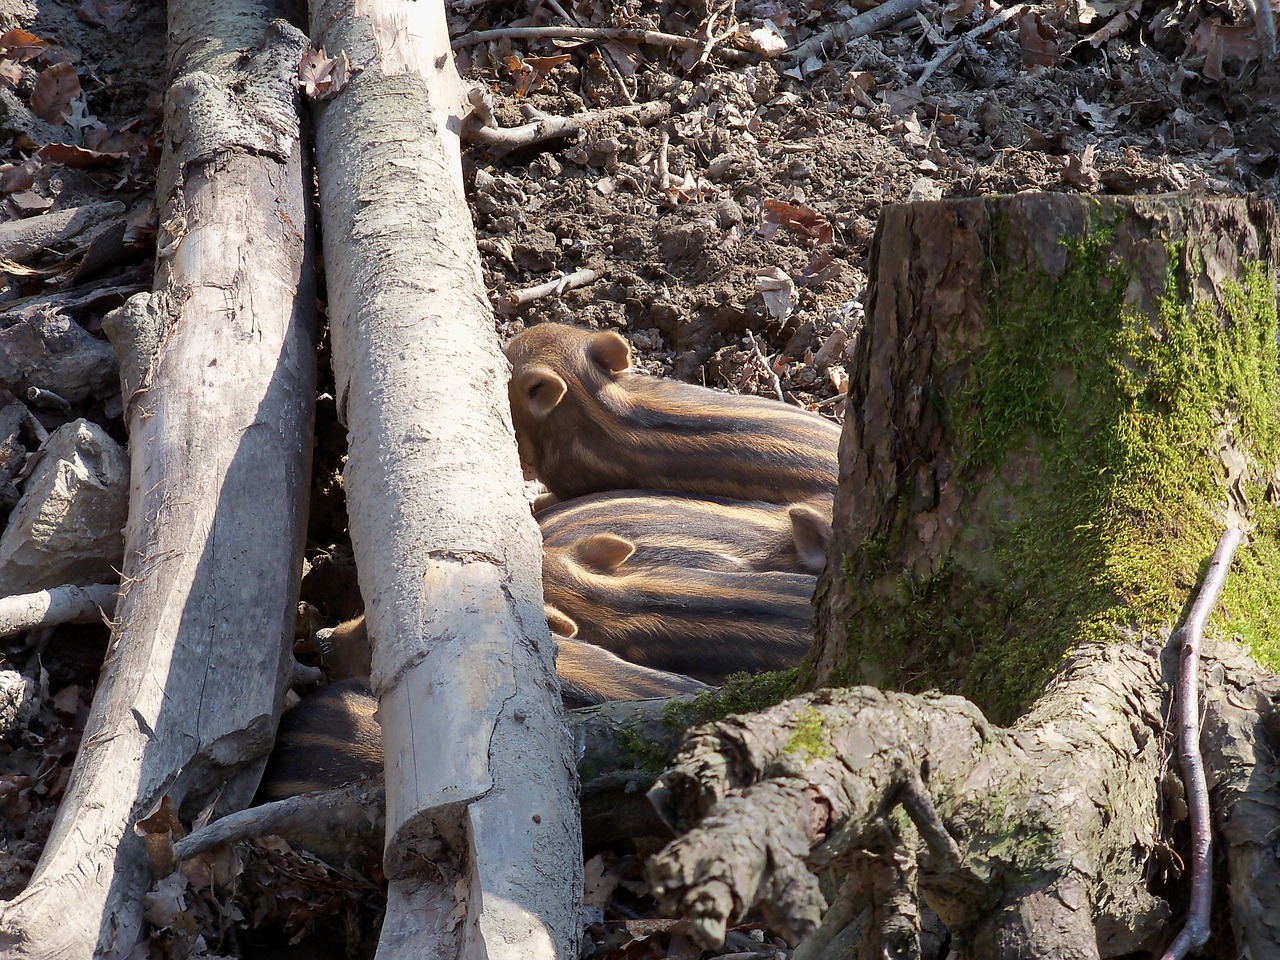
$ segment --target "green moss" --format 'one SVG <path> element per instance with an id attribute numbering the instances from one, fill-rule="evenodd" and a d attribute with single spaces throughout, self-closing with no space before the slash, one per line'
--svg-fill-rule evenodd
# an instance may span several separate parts
<path id="1" fill-rule="evenodd" d="M 730 715 L 756 712 L 775 705 L 798 692 L 798 668 L 789 670 L 753 675 L 742 673 L 731 675 L 720 688 L 697 696 L 691 703 L 673 702 L 666 707 L 663 714 L 663 725 L 670 731 L 683 731 L 696 724 L 721 720 Z"/>
<path id="2" fill-rule="evenodd" d="M 1280 576 L 1280 485 L 1273 479 L 1280 456 L 1280 383 L 1277 379 L 1275 292 L 1260 264 L 1249 265 L 1242 283 L 1225 285 L 1223 308 L 1191 300 L 1172 267 L 1152 318 L 1125 303 L 1131 272 L 1109 255 L 1115 226 L 1101 225 L 1082 238 L 1065 241 L 1069 262 L 1060 277 L 992 261 L 989 265 L 990 312 L 979 344 L 958 341 L 939 352 L 951 366 L 933 379 L 961 383 L 959 390 L 929 400 L 945 407 L 954 458 L 952 481 L 964 484 L 959 536 L 930 572 L 896 554 L 913 492 L 905 491 L 895 516 L 844 564 L 856 606 L 848 623 L 850 656 L 828 683 L 867 682 L 965 693 L 1000 723 L 1020 715 L 1073 646 L 1084 639 L 1154 636 L 1177 621 L 1226 522 L 1228 493 L 1219 452 L 1225 445 L 1238 451 L 1237 508 L 1255 525 L 1233 568 L 1211 629 L 1241 636 L 1265 665 L 1280 663 L 1276 640 L 1269 635 L 1271 582 Z"/>
<path id="3" fill-rule="evenodd" d="M 821 712 L 808 705 L 797 714 L 795 726 L 782 751 L 788 754 L 800 754 L 806 761 L 824 758 L 831 755 L 832 751 Z"/>
<path id="4" fill-rule="evenodd" d="M 670 766 L 673 755 L 673 744 L 656 743 L 646 738 L 636 725 L 621 729 L 618 733 L 616 741 L 619 751 L 618 769 L 631 769 L 651 780 L 656 780 L 657 776 Z"/>

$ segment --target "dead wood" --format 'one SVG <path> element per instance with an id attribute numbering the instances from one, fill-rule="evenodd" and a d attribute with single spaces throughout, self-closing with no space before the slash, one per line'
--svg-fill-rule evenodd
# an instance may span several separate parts
<path id="1" fill-rule="evenodd" d="M 547 140 L 571 137 L 592 126 L 616 120 L 622 120 L 644 126 L 651 126 L 668 116 L 671 107 L 665 101 L 614 107 L 565 117 L 553 116 L 540 116 L 528 123 L 515 127 L 501 127 L 496 125 L 491 107 L 486 106 L 486 91 L 474 87 L 468 95 L 475 111 L 463 128 L 463 134 L 468 140 L 486 145 L 497 156 Z"/>
<path id="2" fill-rule="evenodd" d="M 672 704 L 692 704 L 694 697 L 678 698 L 612 702 L 567 712 L 580 777 L 584 843 L 588 849 L 615 841 L 654 837 L 666 840 L 673 836 L 670 826 L 658 816 L 646 795 L 658 772 L 674 757 L 687 723 L 670 721 Z M 382 842 L 384 793 L 380 782 L 357 784 L 273 802 L 228 815 L 176 842 L 173 853 L 180 860 L 225 844 L 272 834 L 282 836 L 295 848 L 305 849 L 335 863 L 360 861 Z"/>
<path id="3" fill-rule="evenodd" d="M 136 297 L 131 317 L 146 314 L 160 337 L 121 336 L 117 342 L 125 355 L 148 343 L 160 345 L 123 365 L 142 374 L 124 382 L 133 471 L 119 618 L 65 798 L 34 876 L 24 893 L 0 907 L 0 951 L 10 958 L 128 956 L 141 936 L 144 896 L 152 880 L 146 851 L 133 823 L 165 801 L 184 814 L 216 800 L 222 810 L 247 803 L 272 738 L 286 678 L 298 585 L 309 473 L 314 393 L 314 311 L 296 98 L 296 67 L 305 44 L 299 31 L 272 19 L 284 8 L 248 3 L 173 3 L 168 6 L 173 81 L 166 103 L 166 128 L 157 205 L 169 230 L 160 243 L 155 294 Z"/>
<path id="4" fill-rule="evenodd" d="M 75 207 L 0 224 L 0 259 L 20 263 L 42 252 L 55 253 L 51 248 L 81 238 L 112 218 L 122 218 L 127 206 L 118 200 Z"/>
<path id="5" fill-rule="evenodd" d="M 31 593 L 0 598 L 0 636 L 39 626 L 50 626 L 67 623 L 88 623 L 109 620 L 115 609 L 118 586 L 113 584 L 93 584 L 88 586 L 64 585 Z"/>
<path id="6" fill-rule="evenodd" d="M 1082 651 L 1027 718 L 1009 731 L 991 726 L 972 705 L 958 698 L 885 693 L 869 688 L 818 692 L 754 716 L 734 718 L 694 733 L 654 794 L 677 827 L 701 824 L 653 860 L 649 876 L 663 899 L 692 922 L 704 946 L 721 943 L 726 925 L 755 903 L 796 940 L 813 931 L 827 906 L 810 871 L 835 866 L 857 875 L 887 863 L 938 912 L 964 957 L 1111 956 L 1149 948 L 1170 908 L 1146 892 L 1143 875 L 1153 848 L 1163 720 L 1159 661 L 1153 650 L 1098 646 Z M 888 903 L 876 901 L 895 887 L 873 877 L 864 886 L 863 909 L 884 917 Z"/>
<path id="7" fill-rule="evenodd" d="M 312 3 L 313 37 L 328 50 L 343 50 L 358 71 L 339 95 L 316 104 L 316 140 L 338 410 L 350 429 L 350 454 L 345 473 L 351 532 L 373 650 L 371 685 L 379 698 L 387 785 L 387 833 L 383 865 L 391 885 L 378 956 L 452 955 L 533 958 L 575 955 L 582 868 L 572 760 L 555 681 L 540 584 L 540 537 L 523 498 L 505 390 L 509 369 L 500 351 L 479 268 L 471 219 L 463 196 L 458 138 L 463 110 L 462 88 L 450 54 L 443 4 L 382 1 L 354 11 L 335 2 Z"/>

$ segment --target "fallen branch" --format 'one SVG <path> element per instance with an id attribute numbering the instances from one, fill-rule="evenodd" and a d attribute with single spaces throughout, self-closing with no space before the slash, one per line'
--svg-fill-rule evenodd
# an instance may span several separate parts
<path id="1" fill-rule="evenodd" d="M 109 219 L 123 216 L 127 206 L 118 200 L 101 203 L 96 203 L 0 224 L 0 258 L 20 263 L 58 244 L 66 243 L 80 237 Z"/>
<path id="2" fill-rule="evenodd" d="M 598 40 L 620 40 L 659 46 L 701 50 L 706 42 L 693 37 L 676 35 L 636 28 L 585 27 L 579 26 L 525 26 L 498 28 L 466 34 L 452 41 L 452 49 L 459 49 L 496 39 L 509 38 L 575 39 L 587 41 Z"/>
<path id="3" fill-rule="evenodd" d="M 836 24 L 810 37 L 787 52 L 791 60 L 804 60 L 810 56 L 819 54 L 828 43 L 844 44 L 853 39 L 874 33 L 906 18 L 922 7 L 924 0 L 887 0 L 876 7 Z"/>
<path id="4" fill-rule="evenodd" d="M 531 302 L 550 296 L 558 295 L 568 290 L 578 288 L 594 282 L 598 274 L 592 269 L 584 268 L 551 281 L 538 285 L 511 292 L 500 298 L 494 306 L 501 312 L 508 314 Z"/>
<path id="5" fill-rule="evenodd" d="M 502 128 L 488 122 L 492 115 L 491 108 L 477 107 L 472 115 L 480 122 L 466 122 L 461 133 L 467 140 L 483 144 L 499 155 L 546 140 L 574 136 L 590 125 L 617 120 L 629 120 L 641 126 L 651 125 L 668 116 L 671 107 L 663 101 L 616 107 L 567 117 L 543 117 L 533 122 L 516 127 Z M 478 100 L 483 102 L 483 97 L 473 88 L 471 99 L 474 106 Z"/>
<path id="6" fill-rule="evenodd" d="M 773 393 L 780 402 L 785 402 L 780 379 L 766 357 L 760 344 L 756 339 L 752 331 L 748 330 L 746 334 L 746 338 L 752 350 L 754 357 L 757 361 L 763 375 L 768 379 Z"/>
<path id="7" fill-rule="evenodd" d="M 672 704 L 692 704 L 694 697 L 613 702 L 567 711 L 580 775 L 585 843 L 592 846 L 620 839 L 648 836 L 671 838 L 670 828 L 663 823 L 645 797 L 659 767 L 674 755 L 684 726 L 663 719 Z M 385 823 L 383 782 L 380 778 L 264 804 L 218 819 L 174 844 L 173 855 L 180 861 L 224 844 L 270 835 L 282 836 L 294 847 L 304 849 L 332 862 L 356 861 L 379 847 Z"/>
<path id="8" fill-rule="evenodd" d="M 98 622 L 113 615 L 116 603 L 118 586 L 114 584 L 95 584 L 89 586 L 65 585 L 30 593 L 0 598 L 0 637 L 38 626 L 53 626 L 61 624 Z"/>
<path id="9" fill-rule="evenodd" d="M 1181 640 L 1181 665 L 1176 693 L 1179 733 L 1179 750 L 1192 839 L 1191 884 L 1190 908 L 1185 926 L 1163 956 L 1163 960 L 1179 960 L 1206 943 L 1210 934 L 1210 906 L 1212 887 L 1212 843 L 1208 791 L 1199 743 L 1201 713 L 1198 702 L 1198 673 L 1205 624 L 1220 595 L 1228 570 L 1241 539 L 1241 530 L 1232 528 L 1222 535 L 1204 577 L 1203 584 L 1184 625 L 1174 637 Z"/>
<path id="10" fill-rule="evenodd" d="M 925 66 L 917 81 L 917 86 L 922 88 L 931 76 L 957 52 L 964 43 L 973 41 L 992 32 L 1009 20 L 1023 13 L 1030 5 L 1020 4 L 999 11 L 982 24 L 971 30 L 958 40 L 952 43 Z"/>
<path id="11" fill-rule="evenodd" d="M 361 781 L 339 788 L 287 798 L 236 812 L 211 823 L 175 843 L 173 853 L 176 860 L 181 861 L 225 844 L 270 835 L 285 837 L 292 844 L 338 864 L 379 850 L 385 827 L 385 791 L 380 778 L 374 781 Z"/>

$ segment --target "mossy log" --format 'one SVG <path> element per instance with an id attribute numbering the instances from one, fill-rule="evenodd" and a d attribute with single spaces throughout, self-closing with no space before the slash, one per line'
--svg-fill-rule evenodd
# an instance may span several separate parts
<path id="1" fill-rule="evenodd" d="M 1218 639 L 1201 668 L 1205 700 L 1202 741 L 1220 863 L 1219 920 L 1204 955 L 1279 957 L 1275 714 L 1277 641 L 1270 630 L 1273 584 L 1280 573 L 1280 379 L 1277 358 L 1277 217 L 1270 206 L 1244 199 L 1024 196 L 886 208 L 873 249 L 868 317 L 852 360 L 831 561 L 819 585 L 816 646 L 800 677 L 805 689 L 870 682 L 877 686 L 822 692 L 696 731 L 653 795 L 679 829 L 701 823 L 651 862 L 653 886 L 708 945 L 754 903 L 801 944 L 795 958 L 925 954 L 920 899 L 943 921 L 951 954 L 962 958 L 1151 956 L 1172 941 L 1187 903 L 1185 802 L 1171 765 L 1170 686 L 1177 656 L 1158 656 L 1186 609 L 1220 534 L 1231 526 L 1246 534 L 1207 632 Z M 811 870 L 833 869 L 844 881 L 829 909 Z"/>
<path id="2" fill-rule="evenodd" d="M 1058 194 L 890 206 L 882 216 L 875 241 L 868 317 L 851 363 L 832 562 L 819 586 L 818 632 L 807 687 L 861 683 L 906 690 L 938 689 L 968 696 L 997 722 L 1009 722 L 1025 711 L 1069 652 L 1085 640 L 1159 640 L 1173 626 L 1223 528 L 1240 525 L 1247 533 L 1209 634 L 1240 637 L 1265 668 L 1280 664 L 1270 586 L 1280 578 L 1280 383 L 1277 379 L 1275 210 L 1259 201 L 1181 196 L 1089 199 Z"/>

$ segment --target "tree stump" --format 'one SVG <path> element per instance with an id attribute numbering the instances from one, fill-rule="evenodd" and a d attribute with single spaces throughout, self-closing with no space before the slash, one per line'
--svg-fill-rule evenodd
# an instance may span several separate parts
<path id="1" fill-rule="evenodd" d="M 870 307 L 851 367 L 832 555 L 818 589 L 818 636 L 803 679 L 812 687 L 868 681 L 887 687 L 966 693 L 1005 729 L 956 696 L 831 689 L 695 730 L 651 795 L 672 824 L 689 830 L 649 863 L 651 885 L 709 947 L 754 903 L 800 946 L 795 959 L 925 955 L 921 898 L 946 926 L 950 956 L 974 959 L 1153 955 L 1172 940 L 1187 902 L 1185 804 L 1170 763 L 1169 694 L 1176 658 L 1158 654 L 1183 615 L 1224 527 L 1246 531 L 1207 632 L 1245 643 L 1212 643 L 1200 675 L 1205 688 L 1201 747 L 1225 875 L 1208 956 L 1280 956 L 1275 793 L 1280 784 L 1274 719 L 1280 680 L 1260 669 L 1278 662 L 1269 627 L 1271 586 L 1280 570 L 1277 509 L 1280 419 L 1274 210 L 1250 199 L 1020 197 L 907 205 L 884 211 L 873 249 Z M 821 867 L 844 878 L 830 907 L 812 872 Z"/>
<path id="2" fill-rule="evenodd" d="M 1242 638 L 1263 666 L 1280 664 L 1269 596 L 1280 567 L 1277 467 L 1280 463 L 1276 337 L 1276 214 L 1259 201 L 1178 196 L 1096 199 L 1061 195 L 1020 196 L 887 207 L 875 238 L 868 318 L 852 359 L 832 562 L 819 586 L 818 636 L 809 671 L 809 687 L 866 683 L 907 690 L 939 689 L 971 697 L 994 721 L 1007 722 L 1022 714 L 1069 651 L 1085 641 L 1160 639 L 1173 626 L 1222 530 L 1236 524 L 1248 532 L 1209 632 Z"/>

